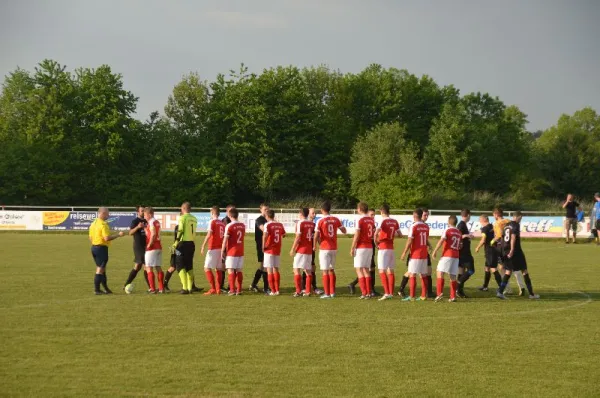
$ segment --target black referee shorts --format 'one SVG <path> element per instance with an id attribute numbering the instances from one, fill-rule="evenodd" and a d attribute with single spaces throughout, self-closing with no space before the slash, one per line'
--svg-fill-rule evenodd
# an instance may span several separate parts
<path id="1" fill-rule="evenodd" d="M 264 259 L 264 254 L 262 244 L 262 242 L 256 241 L 257 260 L 259 263 L 263 263 Z"/>
<path id="2" fill-rule="evenodd" d="M 178 244 L 177 248 L 177 252 L 176 267 L 177 271 L 184 270 L 188 271 L 193 269 L 193 259 L 195 251 L 195 243 L 192 241 L 183 241 Z"/>

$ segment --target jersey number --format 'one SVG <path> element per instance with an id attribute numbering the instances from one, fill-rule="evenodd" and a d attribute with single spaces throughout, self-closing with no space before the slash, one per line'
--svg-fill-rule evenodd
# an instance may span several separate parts
<path id="1" fill-rule="evenodd" d="M 241 244 L 242 242 L 242 231 L 237 231 L 237 244 Z"/>
<path id="2" fill-rule="evenodd" d="M 451 239 L 451 249 L 455 250 L 459 250 L 460 248 L 460 238 L 456 236 L 452 236 Z"/>
<path id="3" fill-rule="evenodd" d="M 313 233 L 312 229 L 308 229 L 306 234 L 306 238 L 308 241 L 312 241 L 312 231 Z"/>
<path id="4" fill-rule="evenodd" d="M 373 225 L 369 224 L 368 227 L 368 236 L 371 237 L 373 236 Z"/>
<path id="5" fill-rule="evenodd" d="M 327 227 L 329 237 L 333 237 L 334 235 L 334 228 L 333 224 L 328 224 Z"/>
<path id="6" fill-rule="evenodd" d="M 280 232 L 277 230 L 275 230 L 274 233 L 274 241 L 275 243 L 279 243 L 280 239 Z"/>
<path id="7" fill-rule="evenodd" d="M 393 238 L 394 237 L 395 229 L 394 227 L 390 227 L 389 230 L 389 238 Z"/>
<path id="8" fill-rule="evenodd" d="M 510 233 L 511 235 L 510 229 L 506 229 L 504 232 L 504 240 L 505 242 L 509 242 L 510 240 Z"/>
<path id="9" fill-rule="evenodd" d="M 426 232 L 422 232 L 419 234 L 420 242 L 420 246 L 426 246 L 427 244 L 427 234 Z"/>
<path id="10" fill-rule="evenodd" d="M 195 237 L 196 229 L 196 225 L 193 221 L 191 224 L 190 222 L 190 229 L 192 233 L 192 236 Z"/>

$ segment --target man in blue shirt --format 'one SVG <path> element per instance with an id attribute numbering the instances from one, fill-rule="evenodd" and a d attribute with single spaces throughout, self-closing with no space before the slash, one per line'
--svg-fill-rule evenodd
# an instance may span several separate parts
<path id="1" fill-rule="evenodd" d="M 596 244 L 600 246 L 600 237 L 598 231 L 600 228 L 600 193 L 596 192 L 594 196 L 595 201 L 594 206 L 592 212 L 592 217 L 590 221 L 592 230 L 592 234 L 593 234 L 596 240 Z"/>

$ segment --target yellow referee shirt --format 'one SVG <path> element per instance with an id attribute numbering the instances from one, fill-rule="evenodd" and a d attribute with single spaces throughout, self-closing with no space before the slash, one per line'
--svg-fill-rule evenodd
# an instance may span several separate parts
<path id="1" fill-rule="evenodd" d="M 96 218 L 92 223 L 89 229 L 89 237 L 92 244 L 93 245 L 109 246 L 111 242 L 103 240 L 110 235 L 110 229 L 108 224 L 106 221 L 99 218 Z"/>

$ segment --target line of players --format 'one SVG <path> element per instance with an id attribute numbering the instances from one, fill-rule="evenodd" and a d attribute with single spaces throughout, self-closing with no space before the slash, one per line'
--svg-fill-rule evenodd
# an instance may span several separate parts
<path id="1" fill-rule="evenodd" d="M 442 300 L 446 273 L 450 279 L 450 302 L 455 301 L 457 297 L 466 298 L 463 287 L 475 270 L 469 242 L 473 237 L 468 228 L 470 213 L 467 209 L 461 212 L 462 221 L 458 224 L 456 216 L 449 216 L 447 228 L 432 253 L 433 259 L 441 248 L 442 255 L 437 268 L 437 292 L 433 295 L 429 234 L 427 209 L 416 209 L 413 214 L 414 220 L 401 259 L 407 256 L 408 270 L 404 275 L 398 293 L 405 301 L 433 299 Z M 183 203 L 181 216 L 176 230 L 170 267 L 165 276 L 160 266 L 161 258 L 160 223 L 155 219 L 153 209 L 138 207 L 138 217 L 132 223 L 129 234 L 134 236 L 135 265 L 125 285 L 130 284 L 143 264 L 150 293 L 168 291 L 169 278 L 177 269 L 183 286 L 181 293 L 188 294 L 201 289 L 194 287 L 193 258 L 196 219 L 190 213 L 189 203 Z M 319 265 L 323 275 L 324 299 L 336 297 L 336 284 L 337 230 L 345 234 L 346 230 L 338 218 L 330 214 L 331 206 L 328 201 L 321 206 L 322 217 L 315 226 L 307 208 L 301 209 L 290 254 L 294 257 L 293 264 L 295 290 L 294 297 L 309 296 L 314 292 L 314 254 L 319 248 Z M 390 216 L 389 206 L 385 205 L 381 208 L 382 221 L 377 228 L 374 219 L 374 212 L 370 213 L 366 203 L 360 202 L 356 208 L 360 216 L 352 242 L 351 251 L 362 299 L 369 299 L 374 294 L 373 268 L 374 246 L 378 247 L 378 267 L 384 293 L 380 300 L 393 298 L 395 280 L 394 238 L 402 236 L 398 222 Z M 226 220 L 219 220 L 219 207 L 211 208 L 211 221 L 200 253 L 205 254 L 204 270 L 211 289 L 204 295 L 220 294 L 225 290 L 230 295 L 242 294 L 245 226 L 238 219 L 238 210 L 228 206 Z M 539 298 L 533 291 L 520 241 L 520 212 L 516 212 L 512 222 L 504 219 L 501 209 L 494 209 L 494 226 L 485 215 L 481 215 L 482 237 L 476 251 L 484 247 L 486 259 L 484 285 L 478 290 L 487 291 L 492 272 L 498 285 L 497 297 L 504 299 L 511 273 L 519 274 L 533 299 Z M 280 295 L 280 282 L 281 244 L 286 235 L 284 225 L 276 221 L 272 210 L 266 210 L 266 224 L 261 226 L 262 235 L 259 247 L 264 251 L 263 267 L 266 271 L 270 295 Z M 421 278 L 421 296 L 416 298 L 416 276 Z M 224 280 L 227 272 L 229 289 L 224 290 Z M 158 286 L 155 285 L 154 270 L 157 270 Z M 497 271 L 504 264 L 504 277 Z M 525 292 L 518 278 L 521 296 Z M 407 282 L 409 286 L 409 295 L 404 292 Z"/>

